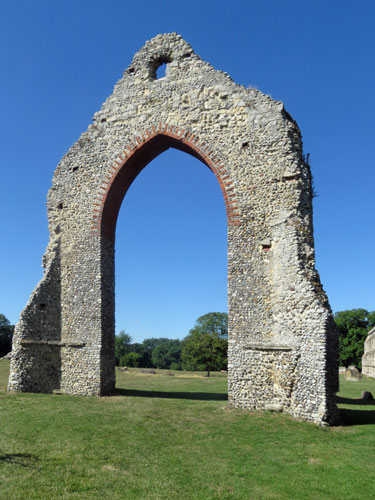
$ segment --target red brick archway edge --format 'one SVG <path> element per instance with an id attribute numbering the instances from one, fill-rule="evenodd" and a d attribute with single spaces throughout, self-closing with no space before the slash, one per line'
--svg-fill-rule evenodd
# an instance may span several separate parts
<path id="1" fill-rule="evenodd" d="M 93 235 L 102 234 L 114 240 L 117 217 L 122 200 L 131 184 L 140 171 L 157 156 L 171 147 L 184 151 L 196 157 L 209 167 L 216 177 L 221 187 L 225 201 L 228 225 L 240 225 L 238 206 L 230 173 L 217 156 L 209 149 L 209 145 L 199 139 L 196 135 L 185 129 L 180 129 L 173 125 L 164 124 L 160 123 L 158 127 L 153 126 L 146 130 L 144 135 L 137 136 L 133 142 L 127 146 L 116 159 L 107 172 L 95 198 L 93 210 L 92 231 Z"/>

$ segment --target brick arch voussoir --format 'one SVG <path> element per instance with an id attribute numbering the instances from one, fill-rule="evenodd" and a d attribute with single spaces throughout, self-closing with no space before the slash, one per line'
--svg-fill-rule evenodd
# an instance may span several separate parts
<path id="1" fill-rule="evenodd" d="M 94 201 L 91 230 L 93 236 L 100 236 L 101 230 L 103 211 L 108 198 L 109 191 L 118 174 L 126 165 L 136 152 L 143 148 L 145 144 L 160 135 L 166 136 L 181 142 L 182 148 L 188 152 L 190 148 L 192 154 L 197 157 L 205 164 L 209 167 L 216 177 L 220 185 L 224 198 L 226 209 L 228 225 L 237 226 L 241 224 L 239 216 L 239 211 L 238 204 L 230 172 L 216 154 L 212 151 L 207 143 L 200 140 L 198 136 L 186 129 L 164 123 L 160 123 L 156 128 L 153 124 L 150 129 L 146 129 L 145 133 L 140 136 L 136 136 L 134 140 L 124 148 L 109 168 L 99 188 Z"/>

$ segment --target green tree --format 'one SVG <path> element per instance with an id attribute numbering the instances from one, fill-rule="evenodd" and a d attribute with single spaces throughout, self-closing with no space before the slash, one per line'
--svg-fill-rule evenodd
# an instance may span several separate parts
<path id="1" fill-rule="evenodd" d="M 362 357 L 364 349 L 364 342 L 370 329 L 375 325 L 375 311 L 369 312 L 364 309 L 354 309 L 337 312 L 334 314 L 334 319 L 339 331 L 339 358 L 341 366 L 346 366 L 353 365 L 359 368 L 361 368 Z"/>
<path id="2" fill-rule="evenodd" d="M 138 354 L 137 355 L 137 364 L 135 365 L 134 366 L 143 367 L 147 367 L 147 354 L 145 349 L 143 345 L 143 343 L 134 343 L 130 344 L 130 353 Z M 129 364 L 125 366 L 133 366 Z"/>
<path id="3" fill-rule="evenodd" d="M 12 340 L 14 329 L 14 325 L 11 325 L 8 319 L 2 314 L 0 314 L 0 357 L 5 355 L 11 351 L 12 347 Z"/>
<path id="4" fill-rule="evenodd" d="M 152 355 L 155 348 L 162 343 L 168 340 L 170 340 L 166 338 L 148 338 L 143 341 L 142 344 L 144 350 L 143 352 L 142 363 L 142 367 L 150 368 L 154 368 L 157 366 L 153 363 L 152 359 Z"/>
<path id="5" fill-rule="evenodd" d="M 161 369 L 170 369 L 172 365 L 174 369 L 181 369 L 181 341 L 177 339 L 164 339 L 163 342 L 159 342 L 153 350 L 152 353 L 152 362 L 155 367 Z"/>
<path id="6" fill-rule="evenodd" d="M 121 330 L 117 336 L 116 334 L 115 341 L 115 351 L 116 365 L 120 365 L 120 360 L 128 353 L 131 351 L 131 344 L 132 340 L 131 336 L 127 334 L 124 330 Z"/>
<path id="7" fill-rule="evenodd" d="M 216 371 L 227 368 L 228 330 L 228 320 L 227 313 L 209 313 L 198 318 L 195 325 L 184 340 L 184 346 L 182 352 L 183 369 L 198 369 L 203 366 L 209 377 L 212 370 Z"/>
<path id="8" fill-rule="evenodd" d="M 121 366 L 136 367 L 140 367 L 140 361 L 142 357 L 139 353 L 134 352 L 130 352 L 121 357 L 119 365 Z"/>
<path id="9" fill-rule="evenodd" d="M 198 318 L 193 328 L 189 333 L 193 332 L 206 333 L 212 336 L 216 336 L 220 338 L 227 339 L 228 337 L 228 317 L 227 313 L 212 312 L 204 315 Z"/>

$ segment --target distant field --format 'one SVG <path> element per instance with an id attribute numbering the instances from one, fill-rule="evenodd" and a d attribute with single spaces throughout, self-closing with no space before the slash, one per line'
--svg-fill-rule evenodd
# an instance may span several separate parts
<path id="1" fill-rule="evenodd" d="M 343 381 L 340 396 L 343 427 L 321 428 L 280 414 L 256 413 L 226 409 L 226 374 L 213 374 L 209 379 L 201 373 L 177 372 L 171 377 L 167 371 L 158 370 L 156 375 L 142 374 L 137 368 L 125 373 L 117 372 L 118 395 L 112 397 L 88 398 L 59 395 L 29 394 L 7 394 L 5 390 L 10 362 L 0 360 L 0 499 L 89 499 L 164 500 L 254 500 L 277 499 L 293 500 L 326 499 L 349 500 L 375 499 L 375 404 L 365 405 L 358 399 L 362 390 L 370 390 L 375 396 L 375 381 L 371 379 L 355 382 Z"/>

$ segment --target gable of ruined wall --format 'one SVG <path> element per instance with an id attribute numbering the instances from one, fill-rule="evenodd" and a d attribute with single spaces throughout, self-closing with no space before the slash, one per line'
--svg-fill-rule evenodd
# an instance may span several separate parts
<path id="1" fill-rule="evenodd" d="M 213 157 L 226 167 L 236 197 L 240 202 L 240 211 L 247 212 L 250 207 L 256 224 L 265 225 L 273 216 L 278 203 L 280 210 L 293 206 L 299 208 L 302 224 L 309 225 L 310 198 L 308 177 L 309 172 L 302 160 L 302 146 L 298 128 L 285 111 L 282 104 L 254 89 L 248 89 L 234 84 L 228 75 L 216 70 L 197 56 L 188 44 L 176 34 L 156 38 L 149 42 L 137 53 L 121 79 L 115 86 L 113 93 L 94 116 L 93 123 L 63 158 L 56 170 L 48 198 L 48 207 L 50 230 L 56 232 L 73 231 L 88 224 L 92 208 L 103 181 L 118 158 L 126 148 L 137 142 L 137 137 L 145 136 L 147 130 L 168 126 L 174 126 L 194 135 L 199 145 L 209 149 Z M 167 77 L 156 81 L 153 75 L 155 63 L 161 58 L 169 58 Z"/>

